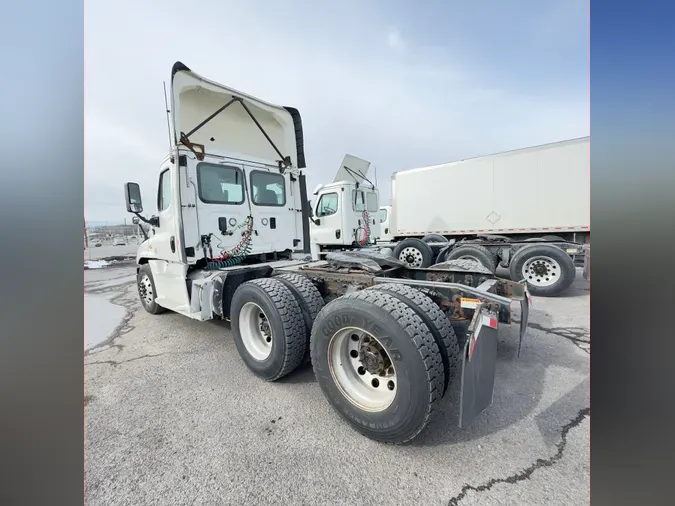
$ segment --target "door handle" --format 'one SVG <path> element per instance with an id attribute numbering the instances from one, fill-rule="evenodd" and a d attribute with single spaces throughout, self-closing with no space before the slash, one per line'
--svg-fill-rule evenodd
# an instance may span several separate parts
<path id="1" fill-rule="evenodd" d="M 172 253 L 175 253 L 176 248 L 175 241 L 175 236 L 171 236 L 170 241 L 170 245 Z"/>

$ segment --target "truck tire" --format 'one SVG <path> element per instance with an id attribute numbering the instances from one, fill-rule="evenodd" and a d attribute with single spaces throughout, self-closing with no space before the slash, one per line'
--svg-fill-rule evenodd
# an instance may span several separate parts
<path id="1" fill-rule="evenodd" d="M 387 283 L 376 285 L 368 290 L 379 290 L 387 292 L 411 307 L 429 329 L 439 349 L 444 369 L 444 384 L 442 394 L 442 398 L 456 375 L 459 359 L 459 349 L 457 337 L 449 320 L 432 299 L 420 291 L 407 285 Z"/>
<path id="2" fill-rule="evenodd" d="M 146 263 L 140 266 L 137 275 L 137 286 L 140 300 L 142 305 L 147 312 L 153 314 L 160 314 L 168 310 L 155 302 L 156 290 L 153 276 L 151 270 L 150 265 Z"/>
<path id="3" fill-rule="evenodd" d="M 273 279 L 278 279 L 288 287 L 293 293 L 302 311 L 307 336 L 306 349 L 303 362 L 308 362 L 310 357 L 309 352 L 310 348 L 309 343 L 313 323 L 321 309 L 324 307 L 325 303 L 319 291 L 316 287 L 307 277 L 293 273 L 284 273 L 275 275 Z"/>
<path id="4" fill-rule="evenodd" d="M 439 234 L 428 234 L 422 238 L 422 241 L 426 243 L 433 242 L 440 242 L 447 243 L 448 239 L 445 237 Z"/>
<path id="5" fill-rule="evenodd" d="M 416 268 L 425 268 L 432 265 L 434 255 L 432 250 L 428 244 L 417 238 L 407 238 L 395 245 L 394 252 L 394 257 L 403 262 L 409 267 Z"/>
<path id="6" fill-rule="evenodd" d="M 391 294 L 381 290 L 365 290 L 347 294 L 329 303 L 323 308 L 314 324 L 311 339 L 311 354 L 314 371 L 322 391 L 337 413 L 360 433 L 379 442 L 399 444 L 412 440 L 425 428 L 441 396 L 444 378 L 443 364 L 438 348 L 428 328 L 412 308 Z"/>
<path id="7" fill-rule="evenodd" d="M 509 268 L 511 279 L 517 281 L 526 280 L 528 288 L 531 294 L 541 296 L 556 296 L 571 286 L 576 276 L 576 270 L 572 258 L 559 248 L 555 246 L 546 244 L 537 244 L 523 247 L 516 252 L 511 260 Z"/>
<path id="8" fill-rule="evenodd" d="M 267 381 L 274 381 L 290 373 L 302 363 L 307 344 L 307 335 L 302 310 L 293 292 L 281 280 L 273 278 L 262 278 L 245 282 L 238 287 L 233 295 L 230 312 L 234 342 L 242 359 L 248 368 L 257 376 Z"/>
<path id="9" fill-rule="evenodd" d="M 459 246 L 446 255 L 445 260 L 470 259 L 478 262 L 491 271 L 489 272 L 495 273 L 497 264 L 497 257 L 486 248 L 485 247 L 473 244 L 468 244 Z"/>

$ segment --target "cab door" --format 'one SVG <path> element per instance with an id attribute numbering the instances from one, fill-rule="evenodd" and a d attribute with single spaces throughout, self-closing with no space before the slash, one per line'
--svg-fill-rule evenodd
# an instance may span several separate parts
<path id="1" fill-rule="evenodd" d="M 314 220 L 311 224 L 311 229 L 312 243 L 320 245 L 344 245 L 346 240 L 351 244 L 351 237 L 344 237 L 344 232 L 343 213 L 340 208 L 341 193 L 334 190 L 328 190 L 317 194 L 318 198 L 313 211 L 314 215 Z"/>
<path id="2" fill-rule="evenodd" d="M 245 165 L 252 211 L 254 219 L 254 232 L 253 243 L 255 252 L 272 252 L 292 249 L 296 246 L 295 240 L 300 241 L 301 237 L 296 230 L 296 213 L 293 195 L 290 194 L 291 184 L 289 173 L 281 174 L 278 169 L 272 169 L 248 166 Z"/>
<path id="3" fill-rule="evenodd" d="M 178 216 L 180 209 L 178 190 L 178 173 L 176 165 L 167 160 L 161 167 L 158 185 L 157 204 L 157 211 L 158 225 L 154 227 L 154 233 L 149 242 L 149 248 L 152 253 L 152 257 L 149 262 L 154 280 L 156 293 L 156 302 L 163 307 L 181 313 L 189 312 L 189 301 L 186 283 L 187 266 L 182 260 L 182 246 L 179 230 L 179 223 Z"/>
<path id="4" fill-rule="evenodd" d="M 230 251 L 242 242 L 242 234 L 246 226 L 246 220 L 249 214 L 249 208 L 246 196 L 244 167 L 239 163 L 208 158 L 204 161 L 193 162 L 188 165 L 188 172 L 192 180 L 196 182 L 196 206 L 197 226 L 200 243 L 203 236 L 210 245 L 206 252 L 208 257 L 215 258 L 221 256 L 223 252 Z"/>

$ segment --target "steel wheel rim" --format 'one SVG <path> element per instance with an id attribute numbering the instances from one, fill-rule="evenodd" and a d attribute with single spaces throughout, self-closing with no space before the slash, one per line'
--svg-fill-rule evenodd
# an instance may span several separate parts
<path id="1" fill-rule="evenodd" d="M 370 412 L 381 412 L 388 408 L 394 400 L 397 392 L 398 384 L 395 368 L 385 348 L 377 338 L 365 330 L 354 327 L 346 327 L 336 332 L 331 338 L 328 348 L 328 360 L 329 368 L 333 381 L 346 399 L 360 409 Z M 370 372 L 366 367 L 372 370 L 378 368 L 381 372 Z"/>
<path id="2" fill-rule="evenodd" d="M 545 287 L 553 285 L 560 279 L 562 274 L 560 264 L 552 258 L 547 256 L 536 256 L 529 259 L 523 264 L 522 271 L 523 278 L 531 285 L 541 287 Z"/>
<path id="3" fill-rule="evenodd" d="M 403 249 L 400 253 L 398 259 L 411 267 L 421 267 L 423 263 L 423 257 L 422 252 L 418 249 L 410 246 Z"/>
<path id="4" fill-rule="evenodd" d="M 139 290 L 141 298 L 145 305 L 151 305 L 154 301 L 154 292 L 152 287 L 152 283 L 148 275 L 143 275 L 139 284 Z"/>
<path id="5" fill-rule="evenodd" d="M 268 318 L 262 308 L 253 302 L 247 302 L 242 308 L 239 315 L 239 329 L 241 338 L 245 348 L 252 358 L 258 361 L 263 361 L 269 357 L 272 349 L 273 337 Z"/>

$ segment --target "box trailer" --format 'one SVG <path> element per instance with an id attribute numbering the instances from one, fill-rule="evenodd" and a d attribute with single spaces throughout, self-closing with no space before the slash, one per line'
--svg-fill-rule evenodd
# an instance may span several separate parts
<path id="1" fill-rule="evenodd" d="M 391 182 L 391 207 L 387 234 L 390 238 L 423 237 L 429 234 L 458 237 L 485 234 L 494 234 L 514 236 L 535 236 L 554 235 L 569 240 L 586 243 L 590 233 L 590 180 L 589 175 L 590 137 L 575 139 L 438 165 L 402 171 L 393 174 Z M 482 195 L 479 199 L 469 188 L 479 188 Z"/>

